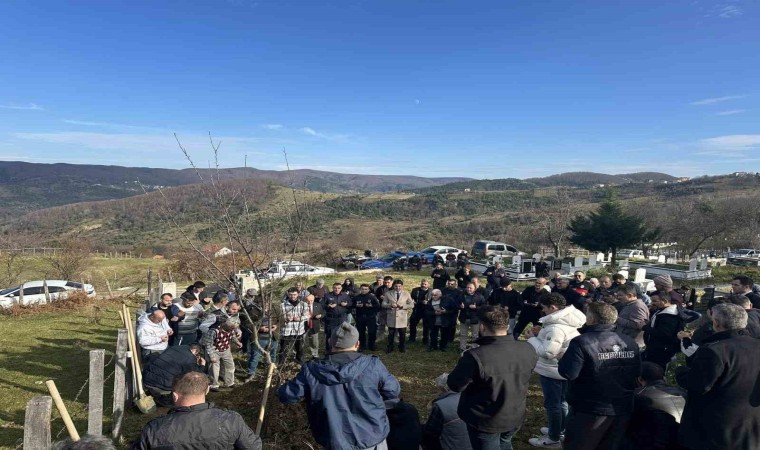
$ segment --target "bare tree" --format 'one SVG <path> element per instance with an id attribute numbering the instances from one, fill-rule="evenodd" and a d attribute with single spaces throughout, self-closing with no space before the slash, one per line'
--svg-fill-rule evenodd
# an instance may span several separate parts
<path id="1" fill-rule="evenodd" d="M 58 245 L 59 248 L 45 258 L 54 276 L 64 280 L 71 280 L 76 279 L 81 276 L 82 272 L 89 267 L 91 250 L 90 244 L 86 239 L 75 237 L 71 237 L 60 241 Z"/>
<path id="2" fill-rule="evenodd" d="M 561 257 L 568 243 L 571 234 L 568 228 L 572 220 L 579 212 L 579 202 L 571 194 L 570 190 L 566 188 L 556 188 L 547 199 L 547 203 L 546 207 L 542 209 L 538 215 L 538 227 L 544 241 L 552 246 L 556 257 Z"/>
<path id="3" fill-rule="evenodd" d="M 28 268 L 29 262 L 29 258 L 24 252 L 24 248 L 31 244 L 24 237 L 20 236 L 9 237 L 3 235 L 0 239 L 0 282 L 3 287 L 13 286 L 23 282 L 22 277 L 23 272 Z"/>
<path id="4" fill-rule="evenodd" d="M 733 208 L 736 199 L 712 196 L 701 196 L 671 203 L 663 223 L 668 226 L 665 232 L 666 236 L 675 241 L 688 257 L 692 257 L 706 244 L 730 233 L 742 226 L 741 221 L 737 220 L 736 212 Z"/>

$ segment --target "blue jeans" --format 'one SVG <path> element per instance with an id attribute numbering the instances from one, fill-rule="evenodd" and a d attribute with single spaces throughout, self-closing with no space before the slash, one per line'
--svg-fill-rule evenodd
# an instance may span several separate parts
<path id="1" fill-rule="evenodd" d="M 516 430 L 500 433 L 489 433 L 481 432 L 468 425 L 467 426 L 468 433 L 472 449 L 475 450 L 513 450 L 512 439 L 519 429 L 519 426 Z"/>
<path id="2" fill-rule="evenodd" d="M 249 342 L 248 376 L 254 376 L 256 372 L 259 361 L 263 354 L 253 342 Z M 278 341 L 270 338 L 269 336 L 259 336 L 259 343 L 264 350 L 269 346 L 269 352 L 272 362 L 276 363 L 279 345 Z"/>
<path id="3" fill-rule="evenodd" d="M 566 399 L 568 388 L 568 382 L 564 380 L 553 379 L 542 375 L 540 381 L 544 397 L 544 406 L 547 415 L 549 432 L 549 438 L 554 441 L 559 441 L 561 435 L 564 431 L 568 413 L 568 404 Z"/>

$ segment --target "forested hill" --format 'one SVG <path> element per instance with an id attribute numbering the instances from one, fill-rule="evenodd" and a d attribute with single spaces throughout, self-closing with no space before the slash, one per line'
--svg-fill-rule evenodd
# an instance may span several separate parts
<path id="1" fill-rule="evenodd" d="M 0 160 L 0 219 L 44 208 L 82 202 L 125 198 L 143 193 L 143 187 L 150 192 L 158 187 L 171 187 L 198 183 L 200 178 L 194 169 L 181 170 L 135 167 L 65 164 L 41 164 Z M 349 193 L 393 192 L 437 185 L 465 180 L 467 178 L 429 178 L 393 175 L 344 174 L 306 169 L 288 171 L 274 171 L 251 168 L 228 168 L 212 172 L 220 179 L 240 179 L 265 180 L 285 185 L 292 184 L 298 187 L 320 192 Z M 211 169 L 200 169 L 199 174 L 207 179 L 212 175 Z"/>
<path id="2" fill-rule="evenodd" d="M 621 185 L 633 183 L 658 183 L 675 181 L 676 177 L 667 174 L 655 172 L 641 172 L 637 173 L 613 175 L 590 172 L 570 172 L 549 176 L 522 180 L 514 178 L 475 180 L 463 181 L 437 186 L 417 189 L 413 192 L 420 193 L 435 193 L 456 192 L 465 190 L 478 191 L 493 191 L 516 190 L 563 186 L 581 188 L 593 187 L 599 185 Z"/>

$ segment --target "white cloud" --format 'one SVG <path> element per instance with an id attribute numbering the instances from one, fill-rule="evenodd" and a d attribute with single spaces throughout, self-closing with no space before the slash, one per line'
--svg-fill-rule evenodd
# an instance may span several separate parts
<path id="1" fill-rule="evenodd" d="M 732 158 L 744 158 L 748 157 L 750 153 L 760 150 L 760 134 L 749 134 L 745 135 L 728 135 L 711 138 L 703 139 L 699 141 L 699 145 L 703 150 L 696 153 L 701 156 L 714 156 Z"/>
<path id="2" fill-rule="evenodd" d="M 347 142 L 351 136 L 347 134 L 331 134 L 319 132 L 311 127 L 303 127 L 298 130 L 307 135 L 331 141 L 340 142 Z"/>
<path id="3" fill-rule="evenodd" d="M 721 116 L 726 116 L 738 114 L 745 112 L 747 110 L 741 109 L 735 109 L 733 110 L 729 110 L 723 111 L 716 113 L 716 115 Z"/>
<path id="4" fill-rule="evenodd" d="M 62 122 L 73 125 L 90 127 L 111 128 L 131 130 L 149 130 L 166 133 L 170 132 L 169 130 L 160 128 L 153 127 L 132 125 L 115 123 L 105 122 L 81 121 L 82 120 L 63 119 Z"/>
<path id="5" fill-rule="evenodd" d="M 730 95 L 726 96 L 711 98 L 704 99 L 692 102 L 689 104 L 696 106 L 707 105 L 724 102 L 726 101 L 745 98 L 745 95 Z"/>
<path id="6" fill-rule="evenodd" d="M 269 130 L 280 130 L 284 129 L 284 125 L 280 124 L 263 124 L 262 127 Z"/>
<path id="7" fill-rule="evenodd" d="M 738 7 L 734 5 L 727 5 L 720 8 L 718 15 L 720 17 L 726 19 L 737 17 L 742 15 L 742 10 Z"/>
<path id="8" fill-rule="evenodd" d="M 23 110 L 44 110 L 43 107 L 34 103 L 29 103 L 25 105 L 17 104 L 0 104 L 0 108 L 6 109 Z"/>

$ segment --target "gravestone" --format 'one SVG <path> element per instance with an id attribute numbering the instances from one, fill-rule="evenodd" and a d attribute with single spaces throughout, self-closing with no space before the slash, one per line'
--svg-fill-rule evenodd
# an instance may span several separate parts
<path id="1" fill-rule="evenodd" d="M 522 261 L 522 266 L 520 272 L 523 273 L 529 273 L 533 271 L 533 261 L 529 259 L 525 259 L 527 260 Z"/>
<path id="2" fill-rule="evenodd" d="M 589 257 L 589 266 L 593 267 L 597 265 L 597 257 L 596 255 L 592 255 L 590 256 Z"/>
<path id="3" fill-rule="evenodd" d="M 612 260 L 612 253 L 610 252 L 608 252 L 605 259 L 606 262 L 611 262 Z"/>
<path id="4" fill-rule="evenodd" d="M 697 260 L 694 258 L 692 258 L 689 262 L 689 271 L 696 271 L 697 269 Z"/>
<path id="5" fill-rule="evenodd" d="M 666 263 L 666 259 L 665 255 L 659 255 L 657 259 L 657 262 L 660 264 L 664 264 Z"/>
<path id="6" fill-rule="evenodd" d="M 708 265 L 708 261 L 707 258 L 704 258 L 700 260 L 700 264 L 699 266 L 700 270 L 707 270 Z"/>
<path id="7" fill-rule="evenodd" d="M 642 268 L 637 268 L 635 274 L 634 283 L 640 283 L 646 280 L 646 269 Z"/>
<path id="8" fill-rule="evenodd" d="M 541 260 L 541 255 L 537 253 L 536 253 L 532 255 L 532 257 L 534 261 L 538 261 Z"/>
<path id="9" fill-rule="evenodd" d="M 552 270 L 561 270 L 562 268 L 562 260 L 560 259 L 555 259 L 553 262 L 552 266 Z"/>
<path id="10" fill-rule="evenodd" d="M 514 255 L 512 259 L 512 264 L 515 265 L 520 266 L 522 259 L 522 257 L 518 255 Z"/>
<path id="11" fill-rule="evenodd" d="M 597 252 L 596 257 L 597 261 L 602 262 L 609 262 L 605 257 L 604 253 L 600 253 L 602 252 L 598 253 Z"/>
<path id="12" fill-rule="evenodd" d="M 667 264 L 677 264 L 677 262 L 676 258 L 675 258 L 669 257 L 671 258 L 667 258 L 666 261 Z"/>
<path id="13" fill-rule="evenodd" d="M 629 267 L 629 261 L 626 257 L 626 259 L 623 259 L 620 264 L 620 267 Z"/>
<path id="14" fill-rule="evenodd" d="M 584 257 L 575 257 L 574 262 L 574 267 L 576 267 L 578 268 L 583 266 Z"/>
<path id="15" fill-rule="evenodd" d="M 630 272 L 627 270 L 620 270 L 616 273 L 623 275 L 627 280 Z"/>

